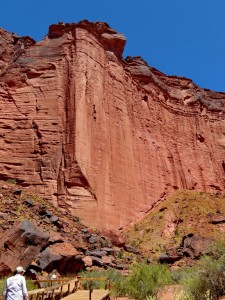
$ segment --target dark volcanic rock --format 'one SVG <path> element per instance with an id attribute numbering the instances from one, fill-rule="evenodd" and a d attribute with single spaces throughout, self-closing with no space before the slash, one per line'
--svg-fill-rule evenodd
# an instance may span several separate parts
<path id="1" fill-rule="evenodd" d="M 66 242 L 62 243 L 58 243 L 51 245 L 48 247 L 40 254 L 38 260 L 37 258 L 37 263 L 40 267 L 42 269 L 48 272 L 52 271 L 53 269 L 57 269 L 59 273 L 66 274 L 71 273 L 75 273 L 83 269 L 84 269 L 84 264 L 81 257 L 79 255 L 78 257 L 78 252 L 70 243 Z"/>
<path id="2" fill-rule="evenodd" d="M 90 256 L 102 257 L 108 254 L 107 253 L 106 251 L 96 250 L 94 251 L 87 251 L 86 250 L 85 255 Z"/>
<path id="3" fill-rule="evenodd" d="M 97 234 L 92 234 L 89 239 L 89 243 L 91 244 L 95 244 L 95 243 L 99 242 L 99 236 L 95 235 Z"/>
<path id="4" fill-rule="evenodd" d="M 159 261 L 162 263 L 173 263 L 181 259 L 184 256 L 181 254 L 179 254 L 175 251 L 169 251 L 166 253 L 164 253 L 160 255 Z"/>
<path id="5" fill-rule="evenodd" d="M 211 251 L 212 241 L 211 239 L 200 236 L 194 235 L 189 235 L 184 237 L 181 245 L 183 248 L 182 250 L 183 254 L 189 256 L 193 259 L 199 258 L 201 255 L 205 254 L 209 254 Z"/>
<path id="6" fill-rule="evenodd" d="M 140 254 L 139 253 L 138 249 L 134 247 L 129 245 L 125 245 L 124 247 L 125 251 L 136 254 Z"/>
<path id="7" fill-rule="evenodd" d="M 28 199 L 24 200 L 25 205 L 28 207 L 33 207 L 34 205 L 32 200 L 31 199 Z"/>
<path id="8" fill-rule="evenodd" d="M 29 266 L 33 259 L 38 255 L 40 251 L 46 244 L 49 238 L 49 234 L 45 232 L 38 229 L 34 224 L 27 220 L 21 222 L 17 222 L 8 230 L 7 230 L 1 239 L 0 254 L 0 274 L 4 274 L 6 269 L 10 270 L 10 272 L 14 271 L 17 266 L 21 265 L 25 268 Z"/>
<path id="9" fill-rule="evenodd" d="M 211 239 L 196 235 L 190 234 L 188 235 L 183 237 L 182 241 L 180 246 L 168 249 L 166 253 L 162 253 L 159 258 L 160 263 L 173 263 L 179 260 L 185 256 L 187 256 L 191 258 L 192 259 L 198 259 L 201 255 L 208 254 L 211 252 L 211 246 L 213 245 L 213 241 Z"/>
<path id="10" fill-rule="evenodd" d="M 214 213 L 209 213 L 207 216 L 207 217 L 209 221 L 209 223 L 216 224 L 225 223 L 225 216 L 222 215 L 217 213 L 218 214 Z"/>
<path id="11" fill-rule="evenodd" d="M 92 260 L 92 264 L 96 266 L 102 267 L 103 266 L 103 262 L 101 258 L 93 256 L 90 256 L 90 257 Z"/>

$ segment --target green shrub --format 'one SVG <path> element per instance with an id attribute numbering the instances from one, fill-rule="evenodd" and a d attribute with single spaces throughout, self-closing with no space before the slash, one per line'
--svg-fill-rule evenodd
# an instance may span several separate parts
<path id="1" fill-rule="evenodd" d="M 36 289 L 38 289 L 39 288 L 37 284 L 34 283 L 34 280 L 31 280 L 27 279 L 26 282 L 27 290 L 30 291 Z"/>
<path id="2" fill-rule="evenodd" d="M 81 277 L 88 278 L 98 278 L 105 277 L 111 279 L 112 286 L 111 293 L 115 296 L 126 296 L 130 297 L 134 299 L 147 300 L 154 300 L 157 293 L 158 289 L 172 282 L 169 270 L 167 266 L 158 264 L 153 265 L 143 264 L 134 264 L 131 269 L 131 273 L 127 276 L 123 276 L 117 271 L 111 269 L 103 271 L 99 271 L 83 272 L 79 274 Z M 104 282 L 98 281 L 93 281 L 93 288 L 104 288 Z M 83 288 L 89 288 L 89 281 L 82 282 Z"/>
<path id="3" fill-rule="evenodd" d="M 174 282 L 174 283 L 178 283 L 179 284 L 182 280 L 183 279 L 186 277 L 187 272 L 191 272 L 191 268 L 189 267 L 190 268 L 186 267 L 182 267 L 184 268 L 181 268 L 171 271 L 171 277 Z"/>
<path id="4" fill-rule="evenodd" d="M 221 296 L 225 294 L 225 281 L 224 270 L 225 270 L 224 257 L 223 256 L 218 259 L 208 256 L 203 256 L 199 261 L 193 268 L 190 268 L 189 272 L 184 273 L 180 281 L 183 287 L 184 294 L 185 296 L 181 300 L 191 299 L 200 300 L 213 299 L 217 299 Z"/>
<path id="5" fill-rule="evenodd" d="M 167 266 L 158 264 L 151 265 L 145 264 L 136 264 L 132 267 L 130 275 L 126 278 L 115 284 L 114 289 L 118 288 L 119 294 L 121 296 L 127 296 L 136 299 L 141 299 L 139 300 L 147 299 L 147 297 L 155 297 L 159 288 L 160 288 L 172 282 L 169 270 L 168 270 Z"/>
<path id="6" fill-rule="evenodd" d="M 9 178 L 5 181 L 8 183 L 12 184 L 16 184 L 17 182 L 17 180 L 12 178 Z"/>
<path id="7" fill-rule="evenodd" d="M 1 278 L 0 283 L 0 294 L 1 296 L 5 287 L 6 279 L 8 278 Z"/>
<path id="8" fill-rule="evenodd" d="M 156 300 L 158 299 L 154 296 L 149 296 L 144 300 Z"/>
<path id="9" fill-rule="evenodd" d="M 118 297 L 122 297 L 127 295 L 128 289 L 127 290 L 128 282 L 128 278 L 120 275 L 112 282 L 112 291 L 111 291 L 113 296 Z"/>
<path id="10" fill-rule="evenodd" d="M 123 276 L 117 271 L 113 269 L 108 269 L 106 270 L 97 270 L 80 272 L 79 275 L 80 276 L 84 278 L 105 278 L 109 279 L 112 285 Z M 91 284 L 94 289 L 104 289 L 105 287 L 105 281 L 99 280 L 92 280 Z M 89 289 L 90 281 L 91 280 L 82 280 L 82 287 L 85 289 Z"/>
<path id="11" fill-rule="evenodd" d="M 170 272 L 166 265 L 154 264 L 151 265 L 142 263 L 133 265 L 128 276 L 123 276 L 118 272 L 114 270 L 97 271 L 81 273 L 83 277 L 104 277 L 111 278 L 112 282 L 112 292 L 114 296 L 127 296 L 133 299 L 142 300 L 154 300 L 157 294 L 158 290 L 169 284 L 177 283 L 182 286 L 182 290 L 177 296 L 177 300 L 216 300 L 221 296 L 225 295 L 225 242 L 219 242 L 212 249 L 211 256 L 204 256 L 198 261 L 194 267 L 188 267 Z M 96 288 L 101 288 L 100 283 L 96 284 Z"/>

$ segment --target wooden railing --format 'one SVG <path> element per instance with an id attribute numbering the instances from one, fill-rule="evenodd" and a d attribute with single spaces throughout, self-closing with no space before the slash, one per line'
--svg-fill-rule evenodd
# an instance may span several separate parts
<path id="1" fill-rule="evenodd" d="M 78 277 L 76 278 L 80 281 L 79 288 L 82 289 L 83 289 L 82 284 L 82 282 L 86 282 L 85 281 L 89 282 L 89 286 L 92 282 L 99 281 L 104 281 L 104 289 L 109 290 L 110 290 L 111 286 L 111 280 L 109 278 L 103 277 L 95 278 L 97 277 L 84 278 L 86 277 Z"/>
<path id="2" fill-rule="evenodd" d="M 65 279 L 51 280 L 36 280 L 33 282 L 38 283 L 46 283 L 47 286 L 39 289 L 33 290 L 28 292 L 29 300 L 39 300 L 50 299 L 48 300 L 60 299 L 67 295 L 68 295 L 75 292 L 79 287 L 79 280 L 76 278 L 72 280 Z"/>
<path id="3" fill-rule="evenodd" d="M 81 290 L 85 288 L 82 287 L 82 283 L 87 282 L 90 284 L 87 284 L 87 289 L 91 292 L 93 288 L 91 284 L 92 283 L 98 281 L 103 281 L 104 283 L 104 289 L 106 290 L 110 290 L 111 284 L 110 279 L 106 278 L 91 278 L 77 277 L 72 279 L 70 278 L 64 278 L 60 277 L 59 279 L 50 280 L 48 279 L 33 280 L 33 282 L 39 286 L 43 286 L 44 287 L 40 288 L 34 290 L 28 291 L 28 294 L 29 300 L 58 300 L 66 296 L 76 292 L 77 290 Z M 0 300 L 3 298 L 1 297 L 0 296 Z"/>
<path id="4" fill-rule="evenodd" d="M 34 283 L 44 287 L 34 290 L 28 292 L 29 298 L 29 300 L 43 300 L 47 299 L 51 300 L 60 299 L 75 292 L 79 289 L 84 289 L 82 283 L 87 282 L 87 289 L 91 291 L 93 290 L 93 288 L 92 283 L 98 281 L 103 281 L 104 283 L 104 289 L 106 290 L 110 290 L 111 284 L 110 279 L 101 277 L 99 278 L 92 277 L 92 278 L 77 277 L 73 279 L 63 278 L 51 280 L 34 280 Z"/>

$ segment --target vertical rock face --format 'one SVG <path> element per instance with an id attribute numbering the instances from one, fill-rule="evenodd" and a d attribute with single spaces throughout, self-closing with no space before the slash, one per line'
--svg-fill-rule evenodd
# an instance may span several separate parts
<path id="1" fill-rule="evenodd" d="M 225 120 L 225 94 L 199 88 L 189 79 L 172 76 L 169 77 L 150 67 L 140 57 L 121 59 L 126 40 L 124 36 L 111 29 L 106 23 L 83 21 L 77 24 L 59 24 L 50 26 L 48 36 L 37 44 L 29 37 L 20 38 L 1 29 L 0 34 L 1 51 L 0 56 L 0 179 L 12 178 L 34 192 L 48 199 L 56 205 L 80 217 L 85 224 L 101 229 L 117 231 L 142 217 L 173 190 L 182 188 L 224 193 L 225 187 Z"/>

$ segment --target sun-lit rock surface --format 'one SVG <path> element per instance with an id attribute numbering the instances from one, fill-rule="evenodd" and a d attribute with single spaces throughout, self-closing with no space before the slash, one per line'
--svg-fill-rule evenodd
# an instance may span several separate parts
<path id="1" fill-rule="evenodd" d="M 109 231 L 123 228 L 141 218 L 159 202 L 176 189 L 181 188 L 212 192 L 225 192 L 225 120 L 225 94 L 199 88 L 189 79 L 172 76 L 169 77 L 150 67 L 140 57 L 121 59 L 126 40 L 124 36 L 118 33 L 103 22 L 93 23 L 83 21 L 77 24 L 58 24 L 50 26 L 48 35 L 41 41 L 36 43 L 29 37 L 20 37 L 0 29 L 0 143 L 0 179 L 12 178 L 34 192 L 48 199 L 54 204 L 78 216 L 88 225 Z"/>

